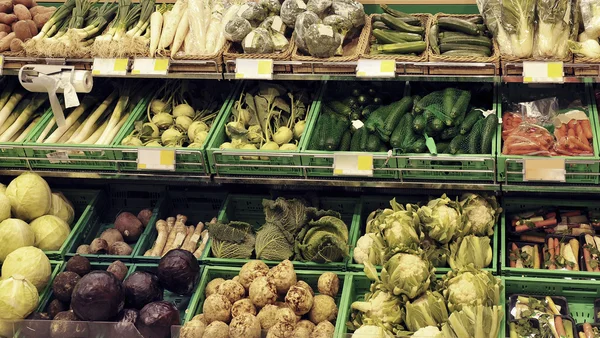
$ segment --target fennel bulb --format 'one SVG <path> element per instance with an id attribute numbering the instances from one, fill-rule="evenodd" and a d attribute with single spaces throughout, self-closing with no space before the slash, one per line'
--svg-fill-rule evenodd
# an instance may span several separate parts
<path id="1" fill-rule="evenodd" d="M 573 53 L 582 56 L 593 58 L 600 58 L 600 45 L 597 39 L 590 39 L 582 42 L 569 41 L 569 47 Z"/>

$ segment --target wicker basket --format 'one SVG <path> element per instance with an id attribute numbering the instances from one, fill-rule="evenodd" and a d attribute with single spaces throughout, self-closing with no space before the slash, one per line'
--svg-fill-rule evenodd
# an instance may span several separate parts
<path id="1" fill-rule="evenodd" d="M 596 77 L 600 76 L 600 58 L 592 58 L 588 57 L 574 56 L 574 64 L 595 64 L 594 66 L 582 67 L 574 67 L 574 76 L 592 76 Z"/>
<path id="2" fill-rule="evenodd" d="M 443 67 L 429 66 L 429 74 L 436 75 L 499 75 L 500 61 L 500 56 L 498 47 L 494 39 L 493 44 L 492 56 L 488 57 L 458 56 L 450 56 L 437 54 L 430 48 L 428 49 L 429 61 L 434 62 L 465 63 L 484 63 L 493 64 L 493 67 L 471 67 L 467 65 L 464 67 L 457 66 L 447 67 Z M 449 14 L 437 13 L 430 21 L 428 28 L 431 29 L 431 26 L 441 17 L 455 17 L 463 19 L 467 19 L 475 17 L 480 15 L 467 15 Z"/>
<path id="3" fill-rule="evenodd" d="M 365 45 L 367 45 L 371 30 L 370 23 L 368 17 L 359 36 L 343 46 L 343 55 L 329 58 L 318 58 L 311 56 L 304 55 L 297 47 L 293 50 L 292 59 L 294 61 L 302 61 L 304 64 L 293 65 L 293 73 L 356 73 L 356 65 L 335 65 L 334 63 L 350 62 L 357 61 L 359 57 L 365 50 Z"/>
<path id="4" fill-rule="evenodd" d="M 428 37 L 429 27 L 429 22 L 432 17 L 432 14 L 425 14 L 419 13 L 417 14 L 411 14 L 420 20 L 425 28 L 425 36 L 426 50 L 421 55 L 413 56 L 398 54 L 379 54 L 371 55 L 370 52 L 371 45 L 375 42 L 375 38 L 372 34 L 372 30 L 369 30 L 368 38 L 363 53 L 359 56 L 364 59 L 373 59 L 386 60 L 393 59 L 397 62 L 413 62 L 417 63 L 422 62 L 427 62 L 428 58 L 429 41 Z M 407 65 L 405 66 L 396 66 L 396 73 L 403 74 L 427 74 L 427 66 L 413 65 Z M 368 19 L 369 24 L 372 28 L 372 21 L 374 14 L 371 14 Z"/>
<path id="5" fill-rule="evenodd" d="M 290 43 L 287 49 L 279 53 L 261 54 L 239 53 L 236 49 L 234 43 L 229 43 L 223 54 L 223 60 L 225 64 L 225 71 L 228 73 L 235 73 L 236 69 L 236 63 L 227 61 L 234 61 L 238 58 L 259 59 L 270 59 L 276 61 L 290 61 L 292 53 L 295 47 L 295 44 L 292 38 L 289 38 Z M 273 65 L 273 73 L 288 73 L 292 72 L 291 65 L 282 65 Z"/>
<path id="6" fill-rule="evenodd" d="M 229 42 L 225 42 L 221 49 L 215 53 L 202 55 L 175 55 L 172 59 L 176 62 L 172 62 L 169 68 L 169 72 L 186 72 L 209 73 L 221 73 L 223 68 L 223 54 L 228 47 L 229 49 Z M 186 62 L 177 63 L 177 61 L 209 61 L 206 63 L 184 63 Z"/>

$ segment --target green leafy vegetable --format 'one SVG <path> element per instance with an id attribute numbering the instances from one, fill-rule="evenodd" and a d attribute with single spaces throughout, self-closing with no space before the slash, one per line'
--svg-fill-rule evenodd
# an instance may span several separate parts
<path id="1" fill-rule="evenodd" d="M 293 247 L 287 240 L 284 234 L 279 227 L 271 223 L 266 223 L 257 233 L 255 247 L 257 259 L 273 260 L 277 260 L 279 261 L 288 259 L 294 255 Z"/>
<path id="2" fill-rule="evenodd" d="M 348 255 L 348 229 L 345 223 L 341 219 L 331 216 L 323 216 L 319 220 L 309 222 L 308 227 L 303 229 L 298 236 L 296 243 L 296 254 L 297 259 L 318 262 L 333 262 L 340 261 Z"/>
<path id="3" fill-rule="evenodd" d="M 454 312 L 449 316 L 448 321 L 442 328 L 445 337 L 470 337 L 493 338 L 498 337 L 498 334 L 503 313 L 502 307 L 498 306 L 490 306 L 479 305 L 475 306 L 465 306 L 459 311 Z"/>
<path id="4" fill-rule="evenodd" d="M 447 321 L 448 317 L 448 311 L 446 307 L 446 303 L 444 297 L 438 292 L 434 292 L 428 291 L 412 303 L 407 301 L 405 308 L 406 310 L 406 317 L 405 322 L 408 329 L 412 331 L 416 331 L 427 326 L 436 326 Z"/>
<path id="5" fill-rule="evenodd" d="M 293 243 L 296 236 L 300 230 L 306 223 L 306 210 L 307 208 L 301 200 L 293 199 L 287 199 L 279 197 L 275 201 L 264 199 L 262 203 L 264 210 L 266 222 L 274 225 L 278 227 L 288 242 Z"/>
<path id="6" fill-rule="evenodd" d="M 470 265 L 478 269 L 488 267 L 492 260 L 493 254 L 489 237 L 479 237 L 470 235 L 458 239 L 450 244 L 450 255 L 448 262 L 452 269 L 459 269 Z"/>
<path id="7" fill-rule="evenodd" d="M 210 236 L 212 239 L 211 250 L 213 255 L 218 258 L 232 258 L 247 259 L 251 257 L 255 243 L 255 238 L 252 232 L 250 224 L 243 222 L 231 222 L 228 224 L 216 223 L 207 225 Z"/>

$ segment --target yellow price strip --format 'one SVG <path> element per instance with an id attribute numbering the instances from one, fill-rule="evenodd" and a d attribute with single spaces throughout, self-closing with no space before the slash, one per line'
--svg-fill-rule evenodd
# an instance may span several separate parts
<path id="1" fill-rule="evenodd" d="M 167 75 L 169 70 L 170 62 L 169 58 L 157 58 L 159 59 L 151 58 L 135 58 L 133 62 L 132 70 L 132 74 L 137 75 Z"/>
<path id="2" fill-rule="evenodd" d="M 537 159 L 524 159 L 524 181 L 544 181 L 565 182 L 566 180 L 565 160 L 560 158 L 541 158 Z"/>
<path id="3" fill-rule="evenodd" d="M 129 59 L 125 58 L 94 58 L 93 62 L 92 71 L 92 75 L 97 76 L 107 76 L 111 75 L 116 76 L 126 76 L 129 64 Z"/>
<path id="4" fill-rule="evenodd" d="M 235 79 L 264 79 L 271 80 L 273 77 L 273 59 L 236 59 L 236 70 Z"/>
<path id="5" fill-rule="evenodd" d="M 525 61 L 523 64 L 523 83 L 564 83 L 564 73 L 563 62 L 550 62 Z"/>
<path id="6" fill-rule="evenodd" d="M 394 78 L 395 76 L 396 64 L 394 60 L 379 60 L 363 59 L 359 59 L 357 63 L 356 74 L 357 77 L 382 78 Z"/>
<path id="7" fill-rule="evenodd" d="M 373 176 L 373 155 L 369 153 L 359 153 L 337 152 L 334 155 L 334 161 L 333 176 L 366 176 L 370 177 Z"/>
<path id="8" fill-rule="evenodd" d="M 175 156 L 175 150 L 158 149 L 148 148 L 138 148 L 137 169 L 140 170 L 153 170 L 174 171 L 176 163 Z"/>
<path id="9" fill-rule="evenodd" d="M 0 76 L 4 75 L 3 74 L 4 62 L 4 56 L 2 55 L 0 55 Z"/>

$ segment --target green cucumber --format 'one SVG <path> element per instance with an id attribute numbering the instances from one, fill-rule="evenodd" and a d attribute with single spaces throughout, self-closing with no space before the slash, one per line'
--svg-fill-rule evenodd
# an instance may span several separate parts
<path id="1" fill-rule="evenodd" d="M 478 28 L 477 24 L 475 24 L 466 20 L 461 19 L 454 17 L 443 17 L 439 18 L 437 23 L 439 26 L 441 28 L 449 30 L 463 32 L 467 34 L 474 35 L 479 35 L 480 31 Z"/>
<path id="2" fill-rule="evenodd" d="M 460 50 L 475 51 L 483 53 L 487 55 L 491 55 L 491 51 L 489 47 L 473 45 L 466 44 L 452 43 L 444 43 L 440 44 L 440 51 L 443 53 L 447 52 L 451 50 Z"/>
<path id="3" fill-rule="evenodd" d="M 473 109 L 467 115 L 463 121 L 460 126 L 460 134 L 464 135 L 470 132 L 473 126 L 482 116 L 482 115 L 481 111 L 477 109 Z"/>
<path id="4" fill-rule="evenodd" d="M 423 41 L 421 35 L 412 33 L 400 32 L 389 30 L 374 29 L 372 33 L 380 44 L 384 44 L 399 43 L 415 41 Z"/>
<path id="5" fill-rule="evenodd" d="M 386 44 L 378 46 L 377 50 L 385 54 L 404 54 L 419 53 L 419 54 L 424 52 L 426 48 L 426 43 L 423 41 L 414 41 L 412 42 L 398 43 Z"/>
<path id="6" fill-rule="evenodd" d="M 482 130 L 481 153 L 484 154 L 491 154 L 493 138 L 497 131 L 498 119 L 496 114 L 489 114 L 484 120 L 484 125 Z"/>
<path id="7" fill-rule="evenodd" d="M 399 31 L 418 34 L 422 35 L 425 30 L 422 26 L 415 26 L 408 24 L 402 20 L 393 16 L 389 14 L 381 14 L 381 20 L 389 27 Z"/>

